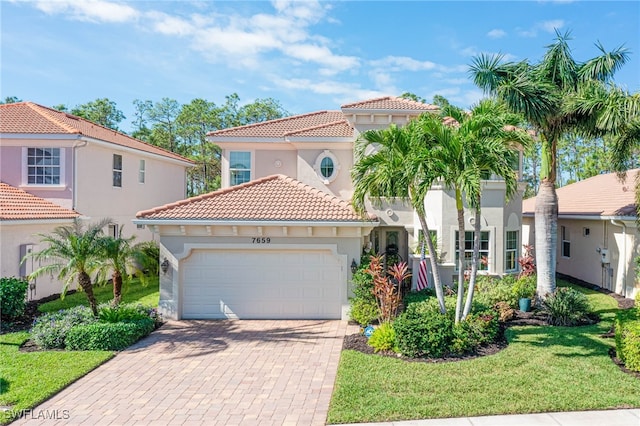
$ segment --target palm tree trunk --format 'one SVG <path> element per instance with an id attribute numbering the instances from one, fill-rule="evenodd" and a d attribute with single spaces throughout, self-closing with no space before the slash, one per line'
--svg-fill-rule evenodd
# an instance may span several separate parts
<path id="1" fill-rule="evenodd" d="M 94 295 L 93 288 L 91 281 L 91 279 L 87 273 L 83 271 L 84 272 L 80 272 L 78 279 L 79 284 L 85 293 L 88 299 L 90 307 L 95 317 L 98 317 L 97 302 Z"/>
<path id="2" fill-rule="evenodd" d="M 465 248 L 464 244 L 465 242 L 465 235 L 464 212 L 461 193 L 459 189 L 456 189 L 456 204 L 457 208 L 458 230 L 459 259 L 458 260 L 458 287 L 456 307 L 455 318 L 455 322 L 457 323 L 461 320 L 464 295 L 464 276 L 465 270 L 464 266 Z"/>
<path id="3" fill-rule="evenodd" d="M 537 275 L 537 292 L 538 296 L 544 298 L 555 291 L 556 284 L 555 279 L 556 272 L 558 201 L 554 183 L 548 180 L 544 180 L 540 185 L 535 204 L 535 244 Z"/>
<path id="4" fill-rule="evenodd" d="M 431 240 L 428 226 L 426 222 L 426 218 L 421 214 L 417 214 L 423 231 L 423 235 L 429 251 L 429 256 L 432 272 L 434 283 L 434 287 L 440 308 L 442 314 L 446 313 L 446 309 L 444 299 L 444 294 L 438 267 L 435 248 Z"/>
<path id="5" fill-rule="evenodd" d="M 474 295 L 475 285 L 478 270 L 480 245 L 481 223 L 480 196 L 477 200 L 477 206 L 475 212 L 473 254 L 473 260 L 469 283 L 469 287 L 462 317 L 463 321 L 470 313 L 472 307 L 472 303 Z"/>
<path id="6" fill-rule="evenodd" d="M 121 300 L 121 296 L 123 280 L 121 274 L 118 270 L 114 270 L 112 275 L 113 293 L 113 305 L 118 305 Z"/>

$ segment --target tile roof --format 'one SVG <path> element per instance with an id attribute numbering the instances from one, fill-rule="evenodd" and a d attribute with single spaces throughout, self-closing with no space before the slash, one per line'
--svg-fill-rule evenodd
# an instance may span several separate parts
<path id="1" fill-rule="evenodd" d="M 396 97 L 389 96 L 347 104 L 342 105 L 341 109 L 346 110 L 344 109 L 387 110 L 418 111 L 434 111 L 439 109 L 439 107 L 435 105 L 423 103 L 407 99 Z"/>
<path id="2" fill-rule="evenodd" d="M 61 219 L 70 219 L 80 216 L 77 212 L 66 209 L 49 201 L 7 184 L 0 181 L 0 220 L 6 221 L 15 220 Z"/>
<path id="3" fill-rule="evenodd" d="M 347 121 L 344 115 L 341 111 L 319 111 L 316 112 L 293 116 L 237 127 L 211 132 L 207 135 L 213 138 L 220 137 L 241 137 L 264 138 L 283 138 L 288 135 L 307 130 L 315 129 L 319 126 L 324 126 L 330 124 L 343 123 L 344 128 L 340 135 L 347 134 L 353 136 L 353 130 Z M 346 130 L 347 126 L 350 130 L 350 132 Z"/>
<path id="4" fill-rule="evenodd" d="M 209 220 L 252 221 L 312 221 L 335 222 L 361 222 L 365 219 L 359 216 L 347 202 L 289 177 L 282 175 L 273 175 L 242 184 L 137 213 L 136 217 L 140 219 Z"/>
<path id="5" fill-rule="evenodd" d="M 33 134 L 58 134 L 81 135 L 99 140 L 185 162 L 192 163 L 192 161 L 164 149 L 148 144 L 116 131 L 99 125 L 79 117 L 30 102 L 21 102 L 17 103 L 0 105 L 0 133 Z"/>
<path id="6" fill-rule="evenodd" d="M 352 137 L 354 132 L 353 127 L 345 120 L 341 120 L 335 122 L 319 125 L 311 128 L 290 132 L 285 136 L 294 137 Z"/>
<path id="7" fill-rule="evenodd" d="M 636 216 L 634 181 L 635 175 L 640 169 L 627 171 L 627 177 L 624 184 L 619 181 L 615 173 L 602 174 L 556 189 L 559 207 L 559 215 L 614 216 Z M 523 200 L 523 214 L 533 214 L 535 210 L 535 197 Z"/>

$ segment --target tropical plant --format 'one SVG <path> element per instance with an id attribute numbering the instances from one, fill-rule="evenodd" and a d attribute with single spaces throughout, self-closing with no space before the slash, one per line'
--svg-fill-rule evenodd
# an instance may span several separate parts
<path id="1" fill-rule="evenodd" d="M 404 280 L 412 276 L 408 271 L 406 262 L 397 263 L 389 267 L 386 273 L 383 266 L 382 256 L 372 256 L 367 271 L 373 277 L 373 293 L 376 299 L 378 307 L 380 324 L 391 323 L 397 316 L 401 298 L 400 288 Z"/>
<path id="2" fill-rule="evenodd" d="M 438 176 L 434 171 L 438 167 L 432 160 L 431 147 L 414 137 L 416 122 L 412 121 L 402 128 L 393 124 L 384 130 L 370 130 L 362 134 L 355 144 L 355 156 L 356 160 L 351 173 L 354 186 L 353 203 L 356 210 L 362 213 L 366 211 L 365 203 L 368 198 L 375 204 L 380 204 L 383 199 L 390 196 L 403 197 L 409 200 L 418 217 L 424 235 L 429 235 L 424 200 L 427 192 Z M 446 311 L 442 286 L 437 263 L 436 251 L 431 238 L 426 238 L 436 294 L 441 312 Z"/>
<path id="3" fill-rule="evenodd" d="M 582 321 L 587 319 L 591 310 L 589 302 L 585 294 L 571 288 L 563 287 L 557 289 L 552 295 L 548 295 L 543 302 L 543 310 L 547 316 L 547 322 L 552 325 L 561 326 L 573 326 L 578 324 Z"/>
<path id="4" fill-rule="evenodd" d="M 608 133 L 618 133 L 627 127 L 623 118 L 629 119 L 638 112 L 625 107 L 620 109 L 621 104 L 627 104 L 628 98 L 610 83 L 614 74 L 628 59 L 628 51 L 621 47 L 607 53 L 601 44 L 596 45 L 602 54 L 583 62 L 576 61 L 573 57 L 568 43 L 570 39 L 569 33 L 561 34 L 557 30 L 555 41 L 549 46 L 542 60 L 536 64 L 527 61 L 503 63 L 504 55 L 482 54 L 474 58 L 470 70 L 476 85 L 505 102 L 512 111 L 522 114 L 539 135 L 541 150 L 540 181 L 535 210 L 536 247 L 538 276 L 537 291 L 542 296 L 553 293 L 556 286 L 555 282 L 557 243 L 557 223 L 558 201 L 556 193 L 557 157 L 558 142 L 563 135 L 574 133 L 586 136 L 601 136 Z M 606 108 L 613 104 L 615 108 Z"/>
<path id="5" fill-rule="evenodd" d="M 518 163 L 519 150 L 527 148 L 532 141 L 530 136 L 524 129 L 517 127 L 522 121 L 521 116 L 509 112 L 504 104 L 491 99 L 482 101 L 472 108 L 470 112 L 466 112 L 450 104 L 442 110 L 440 117 L 424 116 L 419 119 L 420 140 L 428 141 L 427 145 L 434 146 L 432 155 L 440 166 L 438 177 L 448 188 L 454 191 L 458 224 L 458 286 L 455 318 L 457 322 L 465 318 L 471 310 L 478 267 L 480 246 L 482 181 L 493 175 L 498 176 L 504 180 L 507 200 L 517 192 L 517 173 L 515 169 Z M 465 275 L 466 268 L 464 255 L 465 235 L 464 206 L 466 202 L 474 210 L 474 237 L 469 288 L 463 308 Z"/>
<path id="6" fill-rule="evenodd" d="M 28 282 L 14 277 L 8 278 L 0 278 L 0 316 L 11 319 L 21 317 L 24 313 L 26 305 Z"/>
<path id="7" fill-rule="evenodd" d="M 374 352 L 395 350 L 395 343 L 396 337 L 395 332 L 391 323 L 383 323 L 375 329 L 368 341 L 369 345 L 374 348 Z"/>
<path id="8" fill-rule="evenodd" d="M 103 264 L 101 247 L 100 242 L 103 237 L 103 229 L 111 220 L 105 219 L 97 223 L 89 225 L 85 228 L 81 220 L 76 219 L 73 225 L 58 227 L 50 234 L 40 234 L 41 240 L 45 248 L 37 252 L 33 252 L 27 256 L 45 263 L 30 275 L 31 279 L 46 273 L 57 273 L 57 278 L 63 281 L 62 295 L 66 293 L 69 285 L 76 279 L 80 287 L 86 294 L 91 310 L 96 317 L 98 315 L 97 304 L 93 291 L 93 285 L 90 274 L 98 270 Z"/>

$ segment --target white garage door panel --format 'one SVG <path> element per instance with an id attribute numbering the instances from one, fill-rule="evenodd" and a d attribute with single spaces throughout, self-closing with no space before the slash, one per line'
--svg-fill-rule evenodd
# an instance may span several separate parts
<path id="1" fill-rule="evenodd" d="M 184 263 L 183 302 L 183 317 L 188 319 L 205 318 L 281 319 L 339 319 L 341 315 L 342 268 L 339 259 L 328 251 L 316 250 L 297 251 L 264 249 L 260 250 L 195 250 Z"/>

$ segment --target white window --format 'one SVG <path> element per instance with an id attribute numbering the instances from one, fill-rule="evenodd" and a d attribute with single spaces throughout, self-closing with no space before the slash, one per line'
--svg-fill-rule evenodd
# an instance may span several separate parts
<path id="1" fill-rule="evenodd" d="M 63 185 L 63 179 L 64 167 L 63 154 L 64 150 L 60 148 L 33 148 L 29 147 L 23 152 L 26 158 L 24 163 L 26 167 L 24 170 L 24 182 L 29 185 Z"/>
<path id="2" fill-rule="evenodd" d="M 518 237 L 519 231 L 506 231 L 505 246 L 505 272 L 512 272 L 517 271 L 518 267 L 517 258 L 518 260 Z"/>
<path id="3" fill-rule="evenodd" d="M 139 172 L 138 179 L 139 183 L 145 183 L 145 169 L 146 167 L 145 160 L 140 160 L 139 163 Z"/>
<path id="4" fill-rule="evenodd" d="M 230 179 L 230 185 L 232 186 L 251 181 L 251 152 L 231 151 L 229 159 Z"/>
<path id="5" fill-rule="evenodd" d="M 480 238 L 480 246 L 479 255 L 480 261 L 478 266 L 478 270 L 488 270 L 489 248 L 489 239 L 490 231 L 481 231 Z M 473 247 L 474 231 L 465 231 L 464 252 L 464 257 L 463 266 L 466 270 L 470 270 L 471 268 L 473 257 Z M 456 261 L 456 271 L 460 254 L 458 239 L 459 232 L 457 230 L 455 233 Z"/>
<path id="6" fill-rule="evenodd" d="M 324 150 L 317 158 L 314 165 L 314 169 L 321 180 L 326 184 L 327 184 L 335 180 L 338 174 L 340 167 L 337 157 L 329 150 Z"/>
<path id="7" fill-rule="evenodd" d="M 561 226 L 561 244 L 562 242 L 561 249 L 561 253 L 563 257 L 569 258 L 570 256 L 570 245 L 571 247 L 570 239 L 570 235 L 569 231 L 565 226 Z"/>
<path id="8" fill-rule="evenodd" d="M 122 187 L 122 156 L 117 154 L 113 154 L 113 187 Z"/>
<path id="9" fill-rule="evenodd" d="M 113 238 L 119 238 L 119 229 L 118 224 L 109 224 L 108 227 L 108 235 Z"/>

